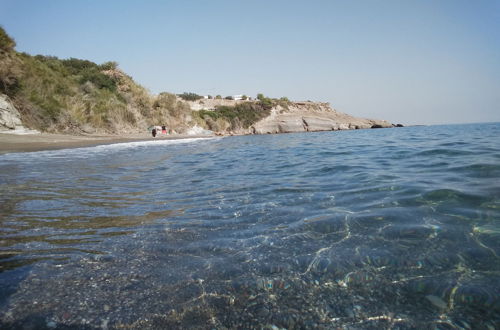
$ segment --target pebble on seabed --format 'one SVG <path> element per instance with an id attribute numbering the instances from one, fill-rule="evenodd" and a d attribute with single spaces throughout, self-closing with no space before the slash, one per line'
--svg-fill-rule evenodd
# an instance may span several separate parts
<path id="1" fill-rule="evenodd" d="M 425 298 L 430 301 L 433 305 L 441 309 L 445 309 L 448 308 L 448 305 L 440 298 L 434 295 L 427 295 Z"/>

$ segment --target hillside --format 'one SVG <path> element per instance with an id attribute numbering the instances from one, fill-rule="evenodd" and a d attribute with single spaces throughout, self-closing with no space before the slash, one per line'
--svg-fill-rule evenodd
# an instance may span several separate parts
<path id="1" fill-rule="evenodd" d="M 167 93 L 153 95 L 118 68 L 117 63 L 109 62 L 99 65 L 90 61 L 72 58 L 63 60 L 52 56 L 33 56 L 15 51 L 15 42 L 0 27 L 0 93 L 7 95 L 19 112 L 23 126 L 45 132 L 54 132 L 75 134 L 86 133 L 127 133 L 144 131 L 152 124 L 163 124 L 183 130 L 195 124 L 191 122 L 191 110 L 187 104 L 179 101 L 175 95 Z"/>
<path id="2" fill-rule="evenodd" d="M 337 112 L 327 104 L 308 102 L 291 102 L 286 98 L 272 99 L 260 94 L 256 100 L 240 101 L 217 99 L 201 99 L 195 94 L 190 93 L 179 96 L 169 93 L 151 94 L 120 69 L 115 61 L 99 64 L 77 58 L 61 59 L 53 56 L 33 55 L 16 52 L 15 42 L 0 26 L 0 128 L 9 129 L 22 125 L 27 128 L 49 133 L 82 134 L 118 134 L 146 132 L 151 125 L 166 125 L 175 133 L 183 133 L 205 129 L 221 134 L 258 134 L 341 129 L 368 128 L 374 126 L 391 127 L 388 122 L 360 119 Z"/>

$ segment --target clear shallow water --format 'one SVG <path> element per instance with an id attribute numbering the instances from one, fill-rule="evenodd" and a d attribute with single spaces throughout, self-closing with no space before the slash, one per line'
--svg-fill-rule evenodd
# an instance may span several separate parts
<path id="1" fill-rule="evenodd" d="M 323 328 L 496 328 L 500 322 L 500 123 L 278 135 L 234 137 L 221 139 L 136 143 L 0 156 L 0 327 L 161 328 L 247 328 L 252 327 Z"/>

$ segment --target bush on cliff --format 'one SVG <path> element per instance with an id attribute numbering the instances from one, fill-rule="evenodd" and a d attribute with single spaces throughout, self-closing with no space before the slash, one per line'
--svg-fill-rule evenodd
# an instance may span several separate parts
<path id="1" fill-rule="evenodd" d="M 264 96 L 264 95 L 260 93 L 257 95 L 257 99 L 258 99 L 261 106 L 266 109 L 271 109 L 274 105 L 274 103 L 272 99 Z"/>
<path id="2" fill-rule="evenodd" d="M 195 101 L 199 100 L 203 98 L 203 96 L 201 96 L 195 93 L 189 93 L 185 92 L 182 94 L 177 95 L 182 99 L 186 101 Z"/>
<path id="3" fill-rule="evenodd" d="M 116 81 L 114 81 L 112 77 L 103 73 L 103 71 L 114 70 L 118 67 L 116 62 L 107 62 L 101 65 L 92 62 L 87 60 L 83 60 L 74 58 L 69 58 L 71 59 L 58 60 L 67 70 L 71 74 L 79 77 L 79 83 L 82 84 L 86 83 L 88 81 L 94 84 L 98 88 L 105 88 L 111 91 L 116 91 Z M 43 60 L 44 56 L 40 56 L 40 59 Z"/>
<path id="4" fill-rule="evenodd" d="M 222 120 L 229 124 L 227 128 L 231 130 L 246 129 L 258 121 L 270 115 L 270 109 L 265 107 L 261 103 L 246 102 L 232 106 L 220 106 L 214 111 L 202 110 L 195 112 L 197 116 L 203 119 L 212 130 L 221 130 L 220 127 L 216 128 L 212 127 L 211 122 L 216 122 Z"/>

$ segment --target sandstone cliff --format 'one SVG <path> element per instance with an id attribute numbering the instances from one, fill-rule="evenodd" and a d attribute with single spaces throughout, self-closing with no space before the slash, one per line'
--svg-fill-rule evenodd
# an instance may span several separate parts
<path id="1" fill-rule="evenodd" d="M 346 129 L 363 129 L 375 127 L 394 127 L 391 123 L 381 120 L 357 118 L 344 113 L 339 112 L 334 109 L 327 103 L 301 102 L 291 102 L 286 108 L 279 106 L 272 109 L 270 115 L 253 125 L 250 130 L 257 134 L 280 133 L 315 131 L 348 130 Z"/>

